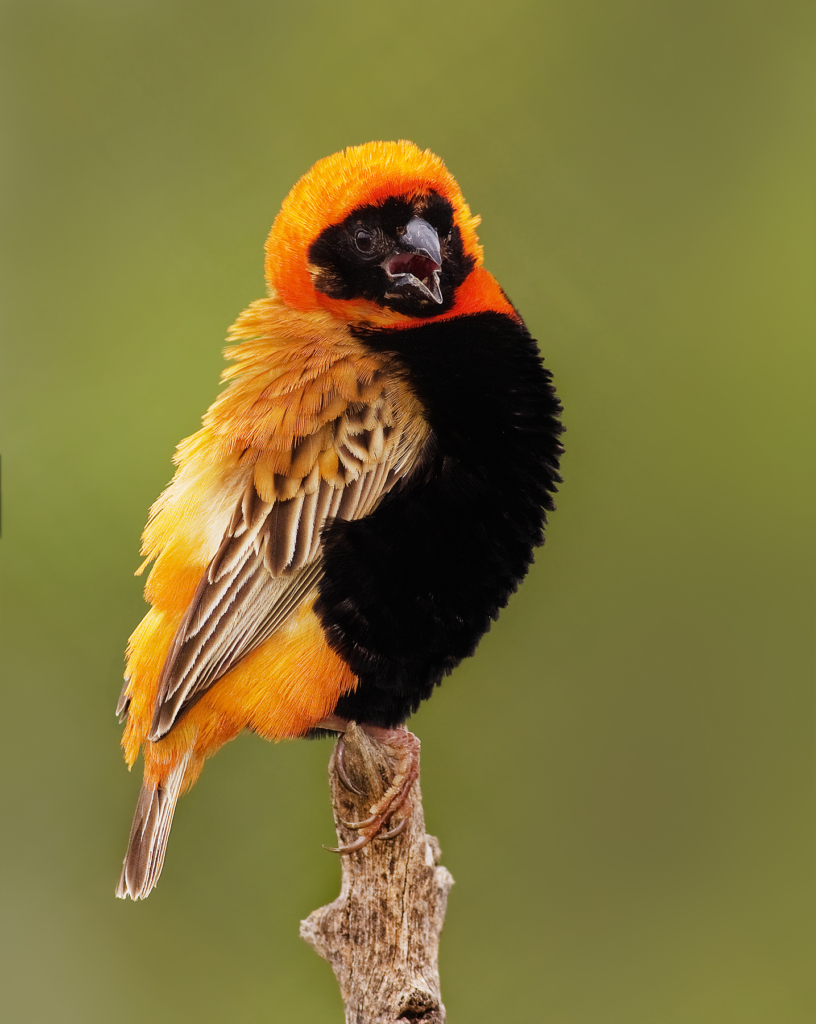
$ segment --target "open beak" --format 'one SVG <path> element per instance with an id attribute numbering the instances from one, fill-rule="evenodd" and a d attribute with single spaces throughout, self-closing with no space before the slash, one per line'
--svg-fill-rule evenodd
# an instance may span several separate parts
<path id="1" fill-rule="evenodd" d="M 415 216 L 407 225 L 404 233 L 400 238 L 398 248 L 381 264 L 393 286 L 398 289 L 407 288 L 413 289 L 423 297 L 439 304 L 443 301 L 439 280 L 441 268 L 441 248 L 439 238 L 434 228 L 424 220 Z"/>

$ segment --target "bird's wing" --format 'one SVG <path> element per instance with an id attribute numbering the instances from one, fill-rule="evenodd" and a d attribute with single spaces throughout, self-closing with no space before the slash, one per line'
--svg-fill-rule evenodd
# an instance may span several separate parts
<path id="1" fill-rule="evenodd" d="M 424 420 L 400 394 L 404 389 L 385 386 L 371 401 L 346 403 L 342 412 L 305 437 L 293 437 L 282 462 L 279 440 L 276 452 L 247 451 L 243 458 L 255 460 L 247 472 L 246 484 L 219 549 L 208 566 L 173 640 L 161 674 L 149 739 L 155 741 L 168 733 L 181 714 L 221 677 L 274 633 L 318 585 L 322 569 L 320 547 L 323 524 L 332 519 L 353 520 L 369 514 L 396 482 L 407 474 L 419 459 L 428 431 Z M 285 473 L 274 471 L 287 465 Z"/>

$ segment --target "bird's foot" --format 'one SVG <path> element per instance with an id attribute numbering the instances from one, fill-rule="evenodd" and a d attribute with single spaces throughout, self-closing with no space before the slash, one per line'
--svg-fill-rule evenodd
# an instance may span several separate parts
<path id="1" fill-rule="evenodd" d="M 340 819 L 346 827 L 361 832 L 360 838 L 351 843 L 335 848 L 327 848 L 335 852 L 347 854 L 360 850 L 374 839 L 393 839 L 402 833 L 408 825 L 411 811 L 410 793 L 419 773 L 419 757 L 420 743 L 417 737 L 404 728 L 386 729 L 370 726 L 361 726 L 362 730 L 372 739 L 386 746 L 397 754 L 396 768 L 390 784 L 383 795 L 370 808 L 370 816 L 361 821 L 353 822 Z M 351 793 L 362 793 L 349 776 L 345 763 L 345 734 L 338 742 L 335 754 L 335 769 L 341 782 Z M 399 822 L 391 828 L 385 828 L 396 813 L 402 811 L 402 816 Z"/>

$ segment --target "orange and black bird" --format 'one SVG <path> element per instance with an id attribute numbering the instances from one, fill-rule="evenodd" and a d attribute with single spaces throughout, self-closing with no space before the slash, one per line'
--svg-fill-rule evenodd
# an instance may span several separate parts
<path id="1" fill-rule="evenodd" d="M 131 767 L 142 749 L 145 770 L 117 895 L 144 899 L 159 879 L 177 798 L 195 782 L 207 757 L 247 728 L 269 739 L 343 732 L 352 721 L 397 750 L 401 760 L 393 783 L 347 851 L 401 830 L 389 826 L 417 774 L 417 750 L 403 724 L 442 679 L 470 654 L 528 571 L 558 482 L 560 406 L 531 334 L 499 285 L 485 269 L 473 217 L 454 179 L 437 156 L 404 141 L 355 146 L 318 162 L 287 195 L 266 243 L 267 297 L 250 304 L 230 331 L 224 390 L 204 416 L 202 428 L 177 448 L 175 477 L 152 508 L 143 539 L 144 565 L 154 562 L 144 591 L 151 608 L 130 639 L 125 684 L 117 710 L 126 725 L 122 744 Z"/>

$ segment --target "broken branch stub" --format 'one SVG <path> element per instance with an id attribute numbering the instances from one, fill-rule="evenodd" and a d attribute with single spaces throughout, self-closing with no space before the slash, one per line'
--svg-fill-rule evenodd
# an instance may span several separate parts
<path id="1" fill-rule="evenodd" d="M 443 1024 L 446 1012 L 441 1001 L 438 967 L 438 945 L 453 877 L 439 863 L 440 852 L 437 840 L 426 834 L 418 779 L 410 794 L 410 819 L 404 832 L 392 839 L 375 839 L 360 850 L 341 856 L 342 886 L 337 900 L 313 912 L 301 925 L 300 934 L 333 967 L 346 1009 L 346 1024 L 400 1024 L 404 1022 Z M 348 778 L 365 796 L 352 793 L 337 776 L 336 748 L 328 765 L 335 822 L 340 847 L 358 839 L 358 833 L 346 827 L 344 821 L 358 822 L 368 817 L 372 806 L 388 788 L 396 760 L 389 747 L 373 739 L 353 724 L 346 733 L 344 765 Z M 408 809 L 407 805 L 395 814 L 394 826 Z"/>

